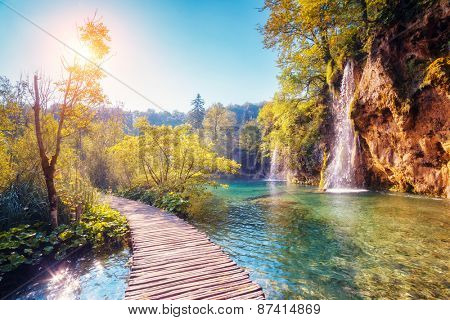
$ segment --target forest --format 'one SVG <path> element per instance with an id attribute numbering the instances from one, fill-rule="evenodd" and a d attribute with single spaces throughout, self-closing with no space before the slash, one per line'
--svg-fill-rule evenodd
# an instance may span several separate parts
<path id="1" fill-rule="evenodd" d="M 31 78 L 13 82 L 1 76 L 1 165 L 0 224 L 2 231 L 1 273 L 11 272 L 23 264 L 37 264 L 43 256 L 52 254 L 59 258 L 64 257 L 67 251 L 83 246 L 119 245 L 128 231 L 126 222 L 118 212 L 100 203 L 101 192 L 113 192 L 146 202 L 179 214 L 186 214 L 191 199 L 202 195 L 206 186 L 214 183 L 211 177 L 223 174 L 238 174 L 241 165 L 231 159 L 251 153 L 253 163 L 248 165 L 250 172 L 257 172 L 261 164 L 259 154 L 260 133 L 256 120 L 261 104 L 232 105 L 225 107 L 220 103 L 211 104 L 205 111 L 204 102 L 199 93 L 192 102 L 193 110 L 186 114 L 180 112 L 126 111 L 109 103 L 102 90 L 100 82 L 104 75 L 97 65 L 108 55 L 110 39 L 107 28 L 100 20 L 90 19 L 79 30 L 81 40 L 94 54 L 95 61 L 86 62 L 76 56 L 71 63 L 64 61 L 65 77 L 57 81 L 45 78 L 44 74 L 36 74 Z M 30 238 L 37 235 L 36 239 L 30 242 Z"/>
<path id="2" fill-rule="evenodd" d="M 0 76 L 0 283 L 19 270 L 28 270 L 48 260 L 57 261 L 78 250 L 103 250 L 128 245 L 129 227 L 126 218 L 102 200 L 107 193 L 139 201 L 171 212 L 184 219 L 193 219 L 200 204 L 209 200 L 216 189 L 227 189 L 226 179 L 236 178 L 256 180 L 267 178 L 316 187 L 318 192 L 345 189 L 405 192 L 441 198 L 449 198 L 450 152 L 450 112 L 449 3 L 437 0 L 265 0 L 261 11 L 269 15 L 266 23 L 258 28 L 264 39 L 264 47 L 277 53 L 279 89 L 271 101 L 225 105 L 219 102 L 206 103 L 200 94 L 193 93 L 189 112 L 157 110 L 127 111 L 127 105 L 113 105 L 103 91 L 102 81 L 107 75 L 100 66 L 109 56 L 112 39 L 107 25 L 95 15 L 74 31 L 91 54 L 89 61 L 79 56 L 54 62 L 64 70 L 60 79 L 49 79 L 44 72 L 35 72 L 16 81 Z M 371 278 L 357 278 L 348 291 L 364 282 L 369 286 L 383 286 Z M 375 298 L 399 298 L 379 290 L 361 296 Z M 316 292 L 308 298 L 339 297 Z M 337 247 L 326 235 L 320 235 L 330 248 Z M 380 281 L 385 284 L 393 278 L 392 272 Z M 279 294 L 277 298 L 305 297 Z M 440 286 L 436 297 L 446 296 Z M 292 203 L 276 204 L 282 210 Z"/>

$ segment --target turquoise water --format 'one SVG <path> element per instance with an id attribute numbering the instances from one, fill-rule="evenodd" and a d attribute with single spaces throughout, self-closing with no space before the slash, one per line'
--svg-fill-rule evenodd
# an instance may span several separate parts
<path id="1" fill-rule="evenodd" d="M 7 299 L 25 299 L 29 300 L 54 299 L 63 299 L 76 300 L 80 299 L 99 300 L 114 300 L 123 299 L 127 285 L 127 280 L 129 273 L 129 269 L 128 262 L 131 255 L 129 249 L 123 249 L 112 253 L 104 253 L 102 254 L 91 252 L 80 258 L 75 259 L 72 261 L 67 260 L 62 263 L 52 270 L 44 271 L 42 275 L 31 281 L 17 290 L 14 294 L 10 295 Z"/>
<path id="2" fill-rule="evenodd" d="M 197 215 L 191 222 L 207 233 L 214 242 L 222 246 L 238 264 L 248 270 L 252 279 L 261 285 L 269 299 L 450 299 L 449 271 L 450 253 L 450 204 L 448 200 L 434 199 L 402 194 L 386 194 L 371 192 L 348 194 L 330 194 L 318 192 L 316 188 L 287 185 L 282 182 L 250 181 L 230 181 L 228 189 L 213 189 L 214 197 L 192 210 Z"/>

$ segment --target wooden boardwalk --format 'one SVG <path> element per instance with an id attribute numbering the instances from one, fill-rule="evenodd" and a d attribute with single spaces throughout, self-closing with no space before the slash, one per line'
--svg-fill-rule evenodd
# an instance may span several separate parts
<path id="1" fill-rule="evenodd" d="M 125 299 L 211 299 L 215 300 L 228 299 L 264 299 L 264 294 L 260 286 L 251 281 L 247 272 L 238 266 L 222 251 L 220 247 L 212 243 L 205 234 L 199 231 L 188 223 L 172 214 L 139 202 L 117 197 L 108 196 L 107 200 L 111 207 L 119 211 L 127 217 L 131 231 L 133 255 L 131 271 Z"/>

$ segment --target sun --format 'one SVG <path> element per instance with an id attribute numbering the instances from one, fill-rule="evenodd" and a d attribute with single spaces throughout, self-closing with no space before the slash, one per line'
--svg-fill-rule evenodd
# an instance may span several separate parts
<path id="1" fill-rule="evenodd" d="M 91 60 L 94 56 L 94 55 L 91 49 L 86 45 L 82 44 L 79 46 L 78 53 L 85 58 L 87 58 Z"/>
<path id="2" fill-rule="evenodd" d="M 93 60 L 95 55 L 94 54 L 91 48 L 87 45 L 83 43 L 78 43 L 77 47 L 74 48 L 76 52 L 76 55 L 82 60 L 86 62 L 91 61 Z"/>
<path id="3" fill-rule="evenodd" d="M 68 42 L 68 46 L 66 48 L 70 51 L 68 57 L 72 57 L 77 61 L 82 64 L 93 61 L 95 59 L 95 55 L 91 48 L 89 46 L 78 39 L 74 39 L 74 40 Z"/>

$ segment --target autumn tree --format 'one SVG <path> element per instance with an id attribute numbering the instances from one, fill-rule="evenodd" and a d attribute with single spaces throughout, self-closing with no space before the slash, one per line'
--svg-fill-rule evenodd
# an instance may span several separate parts
<path id="1" fill-rule="evenodd" d="M 189 112 L 187 121 L 194 129 L 198 129 L 202 128 L 203 118 L 204 120 L 205 114 L 204 101 L 201 97 L 200 94 L 197 94 L 196 98 L 191 102 L 192 108 Z"/>
<path id="2" fill-rule="evenodd" d="M 262 30 L 264 35 L 264 43 L 267 48 L 277 48 L 279 53 L 278 60 L 282 70 L 280 81 L 283 94 L 296 98 L 306 100 L 323 94 L 327 84 L 326 68 L 328 64 L 333 64 L 340 54 L 340 48 L 349 46 L 348 42 L 358 42 L 358 26 L 357 22 L 362 15 L 359 1 L 309 0 L 266 0 L 264 9 L 270 12 L 270 16 Z"/>
<path id="3" fill-rule="evenodd" d="M 212 143 L 216 152 L 222 155 L 230 156 L 232 145 L 232 140 L 234 131 L 234 127 L 236 123 L 236 117 L 234 112 L 232 112 L 226 108 L 220 103 L 215 103 L 207 109 L 203 123 L 204 133 L 207 140 Z"/>
<path id="4" fill-rule="evenodd" d="M 28 82 L 20 80 L 15 83 L 13 83 L 5 77 L 0 77 L 0 191 L 14 180 L 19 179 L 21 172 L 14 164 L 15 153 L 14 142 L 23 134 L 25 126 L 28 122 L 27 112 L 29 109 L 27 105 Z"/>
<path id="5" fill-rule="evenodd" d="M 106 116 L 105 108 L 96 114 L 89 127 L 89 131 L 82 137 L 82 148 L 84 155 L 86 172 L 93 186 L 102 189 L 114 188 L 116 185 L 116 181 L 110 165 L 111 161 L 107 152 L 108 149 L 118 143 L 124 137 L 124 116 L 122 110 L 115 108 L 109 108 L 109 112 Z"/>
<path id="6" fill-rule="evenodd" d="M 92 55 L 89 61 L 76 57 L 70 65 L 66 61 L 63 65 L 65 72 L 63 79 L 57 82 L 54 87 L 57 108 L 56 117 L 58 122 L 53 147 L 46 141 L 43 132 L 43 114 L 51 98 L 52 87 L 50 83 L 46 83 L 36 74 L 33 80 L 33 91 L 34 101 L 33 105 L 35 133 L 38 147 L 42 170 L 45 180 L 48 196 L 51 226 L 58 227 L 58 196 L 55 184 L 55 176 L 58 160 L 60 156 L 62 140 L 74 131 L 76 123 L 83 122 L 83 111 L 88 107 L 93 107 L 103 102 L 105 98 L 99 82 L 104 75 L 99 64 L 109 52 L 109 47 L 108 43 L 110 40 L 108 28 L 100 21 L 94 17 L 90 19 L 79 29 L 80 39 L 83 45 L 88 47 Z"/>
<path id="7" fill-rule="evenodd" d="M 169 192 L 182 192 L 194 189 L 209 183 L 212 175 L 219 173 L 236 173 L 239 167 L 237 163 L 216 154 L 209 145 L 205 145 L 196 133 L 192 133 L 189 126 L 185 125 L 173 127 L 169 126 L 151 126 L 145 118 L 141 118 L 135 123 L 140 132 L 139 136 L 127 136 L 108 151 L 114 163 L 114 170 L 119 176 L 122 186 L 128 187 L 135 186 L 142 186 L 146 188 L 156 190 L 162 193 Z"/>

